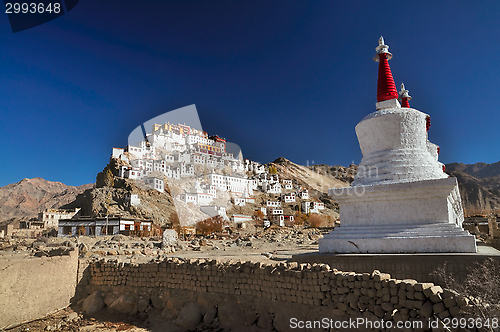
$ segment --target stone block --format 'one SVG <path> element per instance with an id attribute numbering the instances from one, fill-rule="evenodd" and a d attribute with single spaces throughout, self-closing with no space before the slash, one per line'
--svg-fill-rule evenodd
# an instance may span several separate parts
<path id="1" fill-rule="evenodd" d="M 458 296 L 459 294 L 455 291 L 447 289 L 444 289 L 443 292 L 442 296 L 444 299 L 451 298 Z"/>
<path id="2" fill-rule="evenodd" d="M 456 306 L 457 304 L 456 300 L 453 298 L 447 297 L 449 298 L 444 298 L 443 302 L 446 308 L 450 308 Z"/>
<path id="3" fill-rule="evenodd" d="M 437 293 L 432 295 L 428 298 L 434 303 L 438 303 L 442 301 L 441 293 Z"/>
<path id="4" fill-rule="evenodd" d="M 414 290 L 414 284 L 415 286 L 418 282 L 416 280 L 410 279 L 406 279 L 401 281 L 401 287 L 405 289 L 405 290 L 409 292 L 413 292 Z"/>
<path id="5" fill-rule="evenodd" d="M 417 300 L 421 301 L 425 300 L 425 294 L 424 296 L 423 292 L 417 291 L 415 292 L 414 293 L 414 298 Z"/>
<path id="6" fill-rule="evenodd" d="M 337 308 L 340 310 L 345 311 L 348 309 L 348 304 L 343 302 L 338 302 L 337 304 Z"/>
<path id="7" fill-rule="evenodd" d="M 442 319 L 449 317 L 450 317 L 450 314 L 448 310 L 445 310 L 440 313 L 438 315 L 439 318 Z"/>
<path id="8" fill-rule="evenodd" d="M 384 280 L 388 280 L 392 278 L 391 277 L 390 274 L 384 273 L 378 273 L 373 275 L 373 280 L 377 282 Z"/>
<path id="9" fill-rule="evenodd" d="M 456 296 L 455 299 L 456 303 L 457 301 L 457 306 L 461 307 L 463 306 L 467 306 L 469 303 L 469 299 L 466 298 L 462 296 Z"/>
<path id="10" fill-rule="evenodd" d="M 433 305 L 433 310 L 434 314 L 438 314 L 446 310 L 446 308 L 442 302 L 440 302 Z"/>
<path id="11" fill-rule="evenodd" d="M 424 294 L 427 298 L 429 298 L 433 295 L 438 293 L 442 293 L 443 291 L 441 287 L 439 286 L 433 285 L 435 286 L 432 286 L 423 290 Z"/>
<path id="12" fill-rule="evenodd" d="M 424 318 L 428 318 L 432 316 L 433 314 L 433 306 L 434 304 L 430 301 L 426 301 L 422 306 L 422 307 L 418 312 L 420 316 Z"/>
<path id="13" fill-rule="evenodd" d="M 448 309 L 448 310 L 450 314 L 452 317 L 456 317 L 458 318 L 460 316 L 461 312 L 459 307 L 457 306 L 455 306 Z"/>
<path id="14" fill-rule="evenodd" d="M 385 311 L 388 312 L 392 312 L 394 309 L 394 307 L 392 303 L 388 302 L 385 302 L 381 304 L 381 308 Z"/>
<path id="15" fill-rule="evenodd" d="M 373 313 L 374 311 L 374 313 L 377 317 L 382 318 L 385 316 L 386 311 L 382 309 L 382 306 L 380 305 L 376 305 L 374 308 Z"/>

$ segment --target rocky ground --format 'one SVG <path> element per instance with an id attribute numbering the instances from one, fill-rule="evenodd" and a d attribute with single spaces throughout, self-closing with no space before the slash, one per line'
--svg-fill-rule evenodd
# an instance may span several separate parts
<path id="1" fill-rule="evenodd" d="M 57 238 L 21 239 L 10 239 L 0 242 L 0 256 L 13 255 L 25 255 L 46 256 L 57 255 L 78 246 L 80 250 L 80 259 L 90 261 L 104 258 L 121 261 L 139 263 L 171 257 L 190 258 L 208 258 L 238 261 L 255 261 L 277 263 L 287 260 L 293 254 L 318 251 L 317 241 L 332 228 L 312 228 L 295 226 L 282 228 L 272 227 L 266 230 L 245 230 L 227 235 L 181 239 L 174 245 L 164 246 L 160 237 L 129 237 L 120 235 L 101 237 Z M 72 306 L 54 313 L 44 318 L 14 327 L 7 331 L 114 331 L 190 331 L 176 325 L 173 320 L 165 320 L 159 312 L 150 312 L 144 316 L 130 317 L 114 316 L 105 310 L 96 317 L 86 317 L 82 312 L 80 306 Z M 209 324 L 192 331 L 224 331 L 216 321 Z M 246 327 L 244 331 L 265 331 L 257 326 Z"/>
<path id="2" fill-rule="evenodd" d="M 127 261 L 141 262 L 164 256 L 189 257 L 203 258 L 220 256 L 246 259 L 252 256 L 279 259 L 285 259 L 293 253 L 306 251 L 317 250 L 317 240 L 333 228 L 313 228 L 296 226 L 282 228 L 274 227 L 264 230 L 234 232 L 230 234 L 204 237 L 192 237 L 181 239 L 174 246 L 163 246 L 161 237 L 141 237 L 118 235 L 112 236 L 71 238 L 55 237 L 32 239 L 7 239 L 0 243 L 0 255 L 12 254 L 45 255 L 55 255 L 70 248 L 78 246 L 80 251 L 80 259 L 99 259 L 106 257 Z"/>

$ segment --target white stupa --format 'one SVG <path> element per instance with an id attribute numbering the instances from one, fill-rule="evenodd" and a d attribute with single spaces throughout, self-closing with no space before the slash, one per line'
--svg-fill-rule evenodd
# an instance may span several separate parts
<path id="1" fill-rule="evenodd" d="M 319 253 L 398 253 L 439 252 L 476 252 L 475 237 L 462 229 L 463 213 L 460 195 L 456 178 L 449 177 L 444 171 L 444 165 L 438 161 L 439 147 L 428 140 L 428 132 L 430 125 L 430 116 L 410 107 L 408 102 L 411 98 L 403 85 L 400 93 L 403 107 L 399 104 L 398 95 L 388 61 L 392 57 L 381 36 L 375 59 L 379 64 L 376 111 L 365 117 L 356 127 L 356 132 L 363 156 L 356 176 L 351 187 L 330 189 L 328 194 L 340 204 L 340 226 L 319 241 Z"/>

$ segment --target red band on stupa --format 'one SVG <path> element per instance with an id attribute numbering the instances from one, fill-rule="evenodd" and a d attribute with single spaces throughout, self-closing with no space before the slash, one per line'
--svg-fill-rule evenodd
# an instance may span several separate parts
<path id="1" fill-rule="evenodd" d="M 426 131 L 430 131 L 429 130 L 431 126 L 431 121 L 430 116 L 427 116 L 426 119 Z"/>
<path id="2" fill-rule="evenodd" d="M 410 107 L 409 103 L 408 98 L 402 98 L 401 107 L 407 108 L 411 108 Z"/>
<path id="3" fill-rule="evenodd" d="M 378 74 L 377 97 L 377 102 L 380 102 L 393 99 L 398 99 L 398 94 L 392 74 L 388 61 L 386 52 L 378 54 L 379 58 L 379 70 Z"/>

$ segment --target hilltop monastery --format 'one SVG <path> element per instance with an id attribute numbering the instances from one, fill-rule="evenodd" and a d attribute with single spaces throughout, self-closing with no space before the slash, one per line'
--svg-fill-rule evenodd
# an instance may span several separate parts
<path id="1" fill-rule="evenodd" d="M 291 179 L 280 179 L 277 174 L 270 174 L 264 165 L 247 159 L 242 160 L 226 150 L 226 140 L 216 135 L 210 136 L 204 131 L 182 124 L 165 123 L 152 125 L 152 133 L 146 135 L 145 139 L 134 146 L 129 145 L 125 149 L 119 148 L 113 148 L 112 157 L 125 161 L 126 165 L 120 166 L 119 177 L 133 179 L 149 188 L 164 192 L 167 179 L 186 181 L 195 179 L 194 184 L 190 189 L 174 198 L 186 204 L 191 203 L 199 207 L 201 211 L 211 216 L 219 215 L 227 219 L 225 208 L 213 205 L 219 191 L 230 193 L 234 206 L 242 206 L 248 203 L 255 203 L 254 191 L 261 191 L 266 193 L 280 195 L 283 203 L 295 203 L 297 197 L 303 200 L 301 205 L 303 213 L 317 213 L 324 208 L 324 203 L 316 201 L 305 201 L 310 199 L 308 189 L 300 187 L 295 188 Z M 285 216 L 280 202 L 269 201 L 266 206 L 259 208 L 265 216 L 282 226 L 287 219 L 293 222 L 293 216 Z M 238 223 L 250 220 L 252 216 L 238 215 L 234 214 L 232 220 Z M 140 198 L 135 195 L 131 195 L 131 205 L 140 204 Z M 200 167 L 196 173 L 197 166 L 201 167 L 205 176 L 199 173 Z M 250 179 L 247 174 L 251 174 Z"/>

